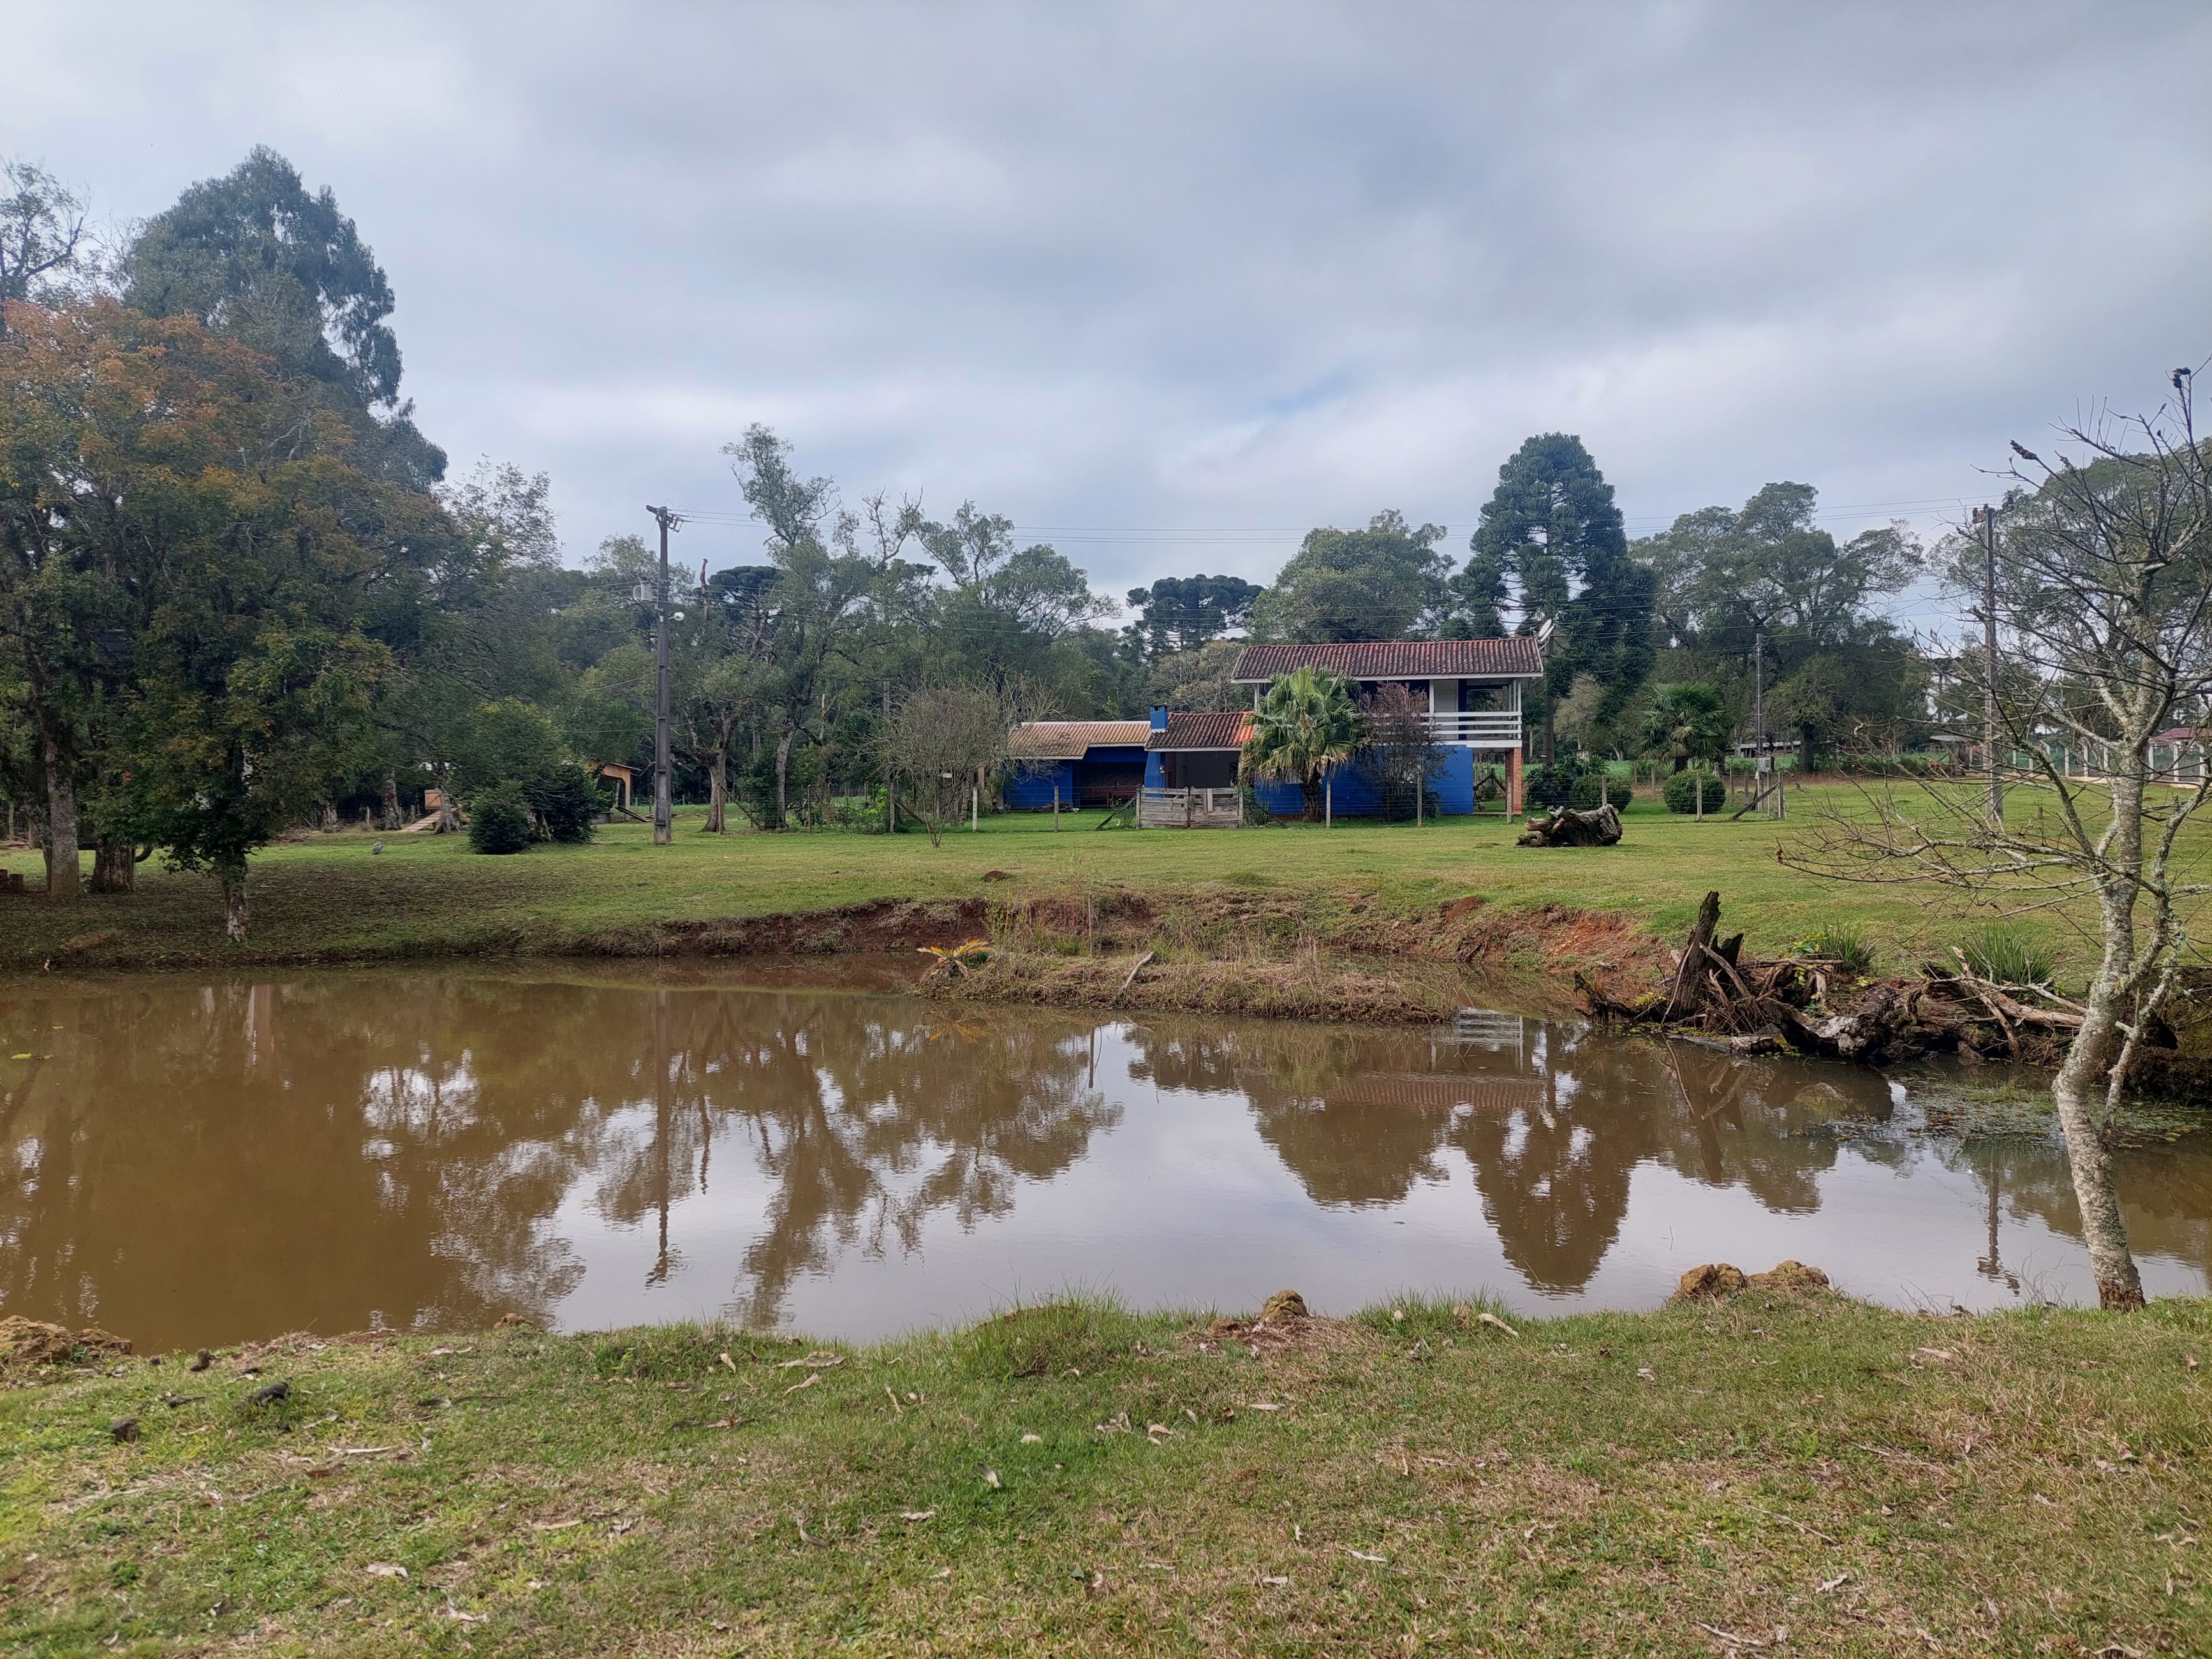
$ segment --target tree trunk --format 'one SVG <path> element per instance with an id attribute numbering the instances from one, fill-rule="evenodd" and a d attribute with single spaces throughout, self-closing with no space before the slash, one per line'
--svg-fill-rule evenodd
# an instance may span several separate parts
<path id="1" fill-rule="evenodd" d="M 726 834 L 726 814 L 727 757 L 727 744 L 724 744 L 717 746 L 713 754 L 710 769 L 710 793 L 706 828 L 708 833 Z"/>
<path id="2" fill-rule="evenodd" d="M 787 827 L 787 780 L 789 755 L 796 733 L 794 730 L 786 732 L 779 740 L 775 753 L 776 796 L 775 829 L 781 830 Z"/>
<path id="3" fill-rule="evenodd" d="M 59 744 L 48 736 L 40 745 L 47 798 L 46 849 L 46 896 L 51 902 L 74 903 L 82 896 L 78 815 L 73 770 Z"/>
<path id="4" fill-rule="evenodd" d="M 437 827 L 432 833 L 440 835 L 459 832 L 462 827 L 458 807 L 453 794 L 451 765 L 447 765 L 440 773 L 441 784 Z"/>
<path id="5" fill-rule="evenodd" d="M 2100 1307 L 2124 1311 L 2143 1308 L 2146 1299 L 2129 1244 L 2112 1180 L 2111 1162 L 2096 1107 L 2101 1075 L 2114 1047 L 2116 994 L 2102 970 L 2090 993 L 2083 1023 L 2051 1086 Z"/>
<path id="6" fill-rule="evenodd" d="M 1300 779 L 1303 808 L 1303 820 L 1307 823 L 1319 823 L 1323 817 L 1324 782 L 1319 775 Z"/>
<path id="7" fill-rule="evenodd" d="M 382 780 L 382 828 L 387 831 L 396 832 L 404 827 L 395 771 L 388 769 Z"/>
<path id="8" fill-rule="evenodd" d="M 227 869 L 220 872 L 225 906 L 225 931 L 227 937 L 234 941 L 243 942 L 247 935 L 248 911 L 245 871 L 242 866 L 234 871 Z"/>
<path id="9" fill-rule="evenodd" d="M 131 842 L 103 840 L 97 844 L 90 890 L 98 893 L 127 893 L 135 890 L 136 849 Z"/>
<path id="10" fill-rule="evenodd" d="M 2111 872 L 2100 884 L 2100 902 L 2102 949 L 2099 967 L 2084 999 L 2082 1023 L 2051 1085 L 2100 1306 L 2115 1311 L 2140 1310 L 2146 1302 L 2114 1189 L 2099 1095 L 2119 1050 L 2120 1023 L 2135 1011 L 2124 1006 L 2138 964 L 2136 915 L 2143 860 L 2142 817 L 2144 787 L 2142 757 L 2136 767 L 2112 784 L 2114 820 L 2108 853 Z"/>

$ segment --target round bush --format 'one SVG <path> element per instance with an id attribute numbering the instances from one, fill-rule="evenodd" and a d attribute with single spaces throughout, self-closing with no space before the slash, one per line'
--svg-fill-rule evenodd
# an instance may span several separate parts
<path id="1" fill-rule="evenodd" d="M 1705 812 L 1713 813 L 1725 804 L 1726 790 L 1723 781 L 1714 774 L 1686 770 L 1671 775 L 1664 784 L 1663 797 L 1667 808 L 1674 813 L 1692 814 L 1698 811 L 1698 790 L 1703 789 Z"/>
<path id="2" fill-rule="evenodd" d="M 597 784 L 578 765 L 562 765 L 552 769 L 524 787 L 523 797 L 544 823 L 551 839 L 557 842 L 582 843 L 592 841 L 599 817 L 607 811 L 607 804 Z"/>
<path id="3" fill-rule="evenodd" d="M 516 854 L 526 850 L 531 838 L 531 823 L 527 805 L 520 790 L 511 785 L 501 785 L 484 792 L 471 803 L 468 834 L 472 852 L 495 854 Z"/>
<path id="4" fill-rule="evenodd" d="M 1591 773 L 1577 779 L 1571 787 L 1568 805 L 1574 809 L 1583 811 L 1593 810 L 1607 802 L 1618 808 L 1626 807 L 1633 797 L 1629 783 L 1600 773 Z"/>

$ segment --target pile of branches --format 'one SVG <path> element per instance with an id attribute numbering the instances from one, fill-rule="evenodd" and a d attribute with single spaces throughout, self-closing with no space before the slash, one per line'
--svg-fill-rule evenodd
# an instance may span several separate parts
<path id="1" fill-rule="evenodd" d="M 2002 1056 L 2055 1065 L 2082 1020 L 2080 1010 L 2045 988 L 2002 987 L 1973 974 L 1962 956 L 1955 971 L 1930 964 L 1917 978 L 1849 981 L 1833 961 L 1813 957 L 1744 957 L 1741 933 L 1717 939 L 1721 896 L 1708 892 L 1666 990 L 1630 1003 L 1613 1000 L 1580 974 L 1576 980 L 1589 1012 L 1601 1018 L 1666 1028 L 1671 1034 L 1739 1053 L 1796 1052 L 1883 1065 L 1934 1053 L 1956 1053 L 1971 1060 Z"/>

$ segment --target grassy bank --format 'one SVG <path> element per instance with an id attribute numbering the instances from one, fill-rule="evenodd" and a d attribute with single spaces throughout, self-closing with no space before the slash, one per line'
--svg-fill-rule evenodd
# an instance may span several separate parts
<path id="1" fill-rule="evenodd" d="M 1496 1328 L 1470 1304 L 1403 1299 L 1355 1320 L 1264 1328 L 1073 1304 L 1034 1309 L 971 1329 L 857 1349 L 684 1328 L 561 1338 L 514 1328 L 467 1337 L 280 1340 L 187 1373 L 182 1355 L 47 1372 L 0 1395 L 0 1648 L 25 1654 L 272 1652 L 1020 1653 L 2197 1653 L 2212 1650 L 2201 1527 L 2212 1506 L 2212 1304 L 2168 1302 L 2133 1317 L 2066 1311 L 1932 1320 L 1838 1300 L 1755 1291 L 1731 1302 Z M 281 1380 L 289 1395 L 259 1407 L 248 1395 Z"/>
<path id="2" fill-rule="evenodd" d="M 1263 904 L 1279 943 L 1358 944 L 1392 921 L 1424 927 L 1445 902 L 1472 896 L 1509 912 L 1556 906 L 1627 919 L 1638 937 L 1679 939 L 1708 887 L 1723 890 L 1730 926 L 1747 928 L 1753 950 L 1780 949 L 1834 921 L 1855 921 L 1875 939 L 1884 965 L 1904 969 L 1960 936 L 1968 924 L 1929 892 L 1808 880 L 1777 863 L 1778 846 L 1803 834 L 1820 804 L 1854 799 L 1842 786 L 1793 792 L 1790 823 L 1687 819 L 1638 803 L 1620 847 L 1593 851 L 1523 849 L 1512 845 L 1516 827 L 1494 818 L 1412 826 L 1300 827 L 1226 832 L 1092 831 L 1093 814 L 1054 832 L 1049 817 L 1018 814 L 986 821 L 981 833 L 951 831 L 937 848 L 920 836 L 701 834 L 698 813 L 679 814 L 676 846 L 656 849 L 645 826 L 620 823 L 585 848 L 541 848 L 514 858 L 474 856 L 459 837 L 392 836 L 324 835 L 270 848 L 252 866 L 252 939 L 242 948 L 224 942 L 215 884 L 142 866 L 138 892 L 51 909 L 36 897 L 0 897 L 0 971 L 337 962 L 526 951 L 634 953 L 715 945 L 697 937 L 702 924 L 898 900 L 959 908 L 1137 895 L 1164 915 L 1188 896 Z M 2080 939 L 2062 918 L 2042 915 L 2020 924 L 2065 957 L 2081 958 Z M 39 882 L 37 856 L 17 852 L 4 861 Z M 726 938 L 720 948 L 759 948 L 781 934 Z"/>

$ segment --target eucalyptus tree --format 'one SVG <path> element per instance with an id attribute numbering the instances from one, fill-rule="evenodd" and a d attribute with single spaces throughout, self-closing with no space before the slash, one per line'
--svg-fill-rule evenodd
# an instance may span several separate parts
<path id="1" fill-rule="evenodd" d="M 0 161 L 0 339 L 7 333 L 4 302 L 44 299 L 82 270 L 89 250 L 85 204 L 81 196 L 40 167 L 15 157 Z"/>
<path id="2" fill-rule="evenodd" d="M 788 822 L 790 758 L 795 741 L 824 742 L 851 701 L 867 690 L 856 669 L 858 647 L 871 619 L 898 580 L 902 551 L 925 530 L 918 501 L 891 505 L 884 495 L 871 499 L 866 516 L 840 508 L 835 483 L 825 477 L 803 477 L 790 465 L 792 446 L 764 425 L 754 424 L 738 441 L 724 447 L 753 516 L 769 529 L 765 545 L 777 574 L 760 595 L 765 620 L 757 635 L 757 672 L 751 678 L 775 739 L 775 792 L 771 827 L 782 828 Z"/>
<path id="3" fill-rule="evenodd" d="M 257 147 L 230 173 L 187 187 L 175 204 L 148 222 L 119 262 L 124 299 L 132 308 L 155 317 L 186 315 L 268 356 L 283 375 L 324 389 L 318 405 L 346 419 L 362 450 L 355 467 L 424 489 L 442 477 L 447 458 L 415 428 L 411 404 L 400 401 L 401 352 L 387 319 L 396 302 L 386 275 L 328 187 L 311 194 L 289 161 L 267 147 Z"/>

